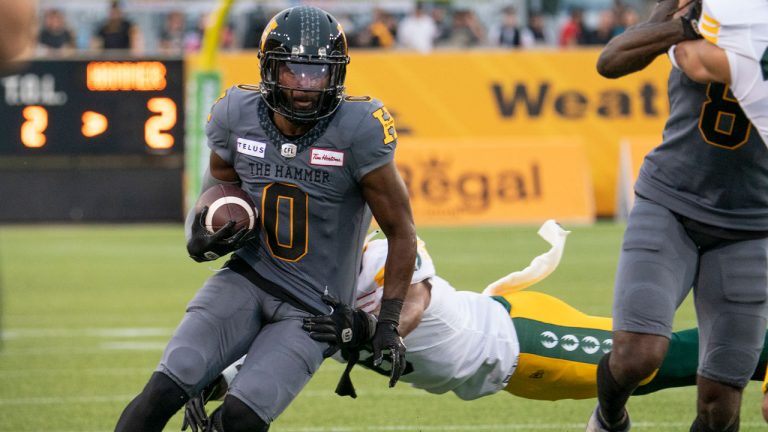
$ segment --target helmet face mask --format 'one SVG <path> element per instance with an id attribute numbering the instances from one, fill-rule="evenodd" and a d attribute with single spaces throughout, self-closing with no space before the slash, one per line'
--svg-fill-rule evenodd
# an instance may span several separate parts
<path id="1" fill-rule="evenodd" d="M 313 122 L 331 115 L 338 107 L 343 97 L 346 66 L 349 62 L 346 39 L 340 25 L 331 15 L 317 8 L 305 6 L 299 6 L 278 13 L 270 22 L 263 34 L 259 54 L 261 70 L 261 78 L 260 89 L 262 97 L 271 110 L 295 122 L 302 123 Z"/>

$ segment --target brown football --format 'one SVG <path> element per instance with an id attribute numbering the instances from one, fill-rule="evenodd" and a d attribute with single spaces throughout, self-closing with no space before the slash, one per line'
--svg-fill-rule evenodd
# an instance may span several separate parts
<path id="1" fill-rule="evenodd" d="M 213 233 L 225 225 L 231 220 L 235 221 L 235 232 L 245 227 L 251 229 L 255 226 L 258 215 L 258 213 L 252 200 L 248 194 L 238 186 L 231 184 L 220 184 L 212 187 L 203 192 L 199 198 L 196 205 L 196 211 L 200 212 L 203 207 L 208 207 L 208 211 L 204 223 L 209 232 Z"/>

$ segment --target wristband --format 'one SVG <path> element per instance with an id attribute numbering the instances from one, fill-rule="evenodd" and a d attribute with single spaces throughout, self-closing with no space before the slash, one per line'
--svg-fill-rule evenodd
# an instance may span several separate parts
<path id="1" fill-rule="evenodd" d="M 667 53 L 671 63 L 674 68 L 680 70 L 680 68 L 676 60 L 675 53 L 676 48 L 676 44 L 670 47 Z"/>
<path id="2" fill-rule="evenodd" d="M 379 322 L 385 321 L 391 323 L 396 326 L 399 324 L 399 320 L 400 314 L 403 304 L 403 300 L 399 299 L 384 299 L 381 303 L 380 313 L 378 318 Z"/>

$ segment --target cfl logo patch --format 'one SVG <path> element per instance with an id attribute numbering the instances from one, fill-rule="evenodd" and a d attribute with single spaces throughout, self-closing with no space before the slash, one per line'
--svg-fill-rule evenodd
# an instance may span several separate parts
<path id="1" fill-rule="evenodd" d="M 341 338 L 343 343 L 347 343 L 351 341 L 352 339 L 353 333 L 351 328 L 346 328 L 342 330 L 341 334 Z"/>
<path id="2" fill-rule="evenodd" d="M 281 155 L 285 158 L 292 158 L 296 156 L 297 154 L 297 146 L 294 144 L 290 143 L 286 143 L 281 146 Z"/>

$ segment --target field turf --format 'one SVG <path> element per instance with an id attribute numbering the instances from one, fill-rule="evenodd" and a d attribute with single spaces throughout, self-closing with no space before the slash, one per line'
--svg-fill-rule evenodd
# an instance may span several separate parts
<path id="1" fill-rule="evenodd" d="M 112 430 L 123 407 L 143 387 L 187 303 L 205 278 L 221 263 L 197 264 L 186 257 L 181 226 L 124 225 L 120 226 L 8 226 L 0 227 L 0 261 L 2 344 L 0 348 L 0 431 L 99 432 Z M 581 431 L 596 401 L 532 402 L 502 393 L 471 402 L 462 401 L 451 394 L 438 396 L 411 389 L 404 382 L 389 390 L 385 378 L 357 368 L 352 374 L 359 394 L 358 400 L 338 397 L 332 392 L 342 367 L 329 360 L 270 430 L 277 432 L 375 431 Z M 439 273 L 460 289 L 479 290 L 499 277 L 526 266 L 531 258 L 549 248 L 535 233 L 537 227 L 419 229 L 419 234 L 427 243 Z M 610 311 L 612 284 L 623 225 L 599 224 L 591 227 L 573 227 L 561 266 L 550 278 L 531 288 L 553 294 L 591 314 L 607 315 Z M 636 431 L 687 431 L 695 409 L 695 388 L 668 390 L 648 396 L 632 398 L 629 405 Z M 766 430 L 759 413 L 760 393 L 757 382 L 746 389 L 742 412 L 742 431 Z M 693 308 L 689 301 L 682 306 L 675 323 L 676 329 L 694 326 Z M 180 430 L 181 417 L 176 415 L 165 430 Z"/>

